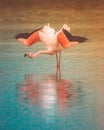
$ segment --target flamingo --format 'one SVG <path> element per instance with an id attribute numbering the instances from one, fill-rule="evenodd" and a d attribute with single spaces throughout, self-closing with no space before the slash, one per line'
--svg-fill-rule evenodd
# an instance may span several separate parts
<path id="1" fill-rule="evenodd" d="M 21 33 L 16 35 L 15 38 L 20 42 L 26 46 L 30 47 L 31 46 L 36 43 L 41 42 L 44 44 L 47 49 L 45 50 L 41 50 L 34 54 L 35 53 L 26 52 L 24 56 L 25 57 L 27 56 L 29 58 L 34 58 L 41 54 L 57 55 L 56 56 L 57 68 L 60 68 L 61 52 L 62 50 L 72 46 L 74 46 L 81 42 L 83 42 L 88 39 L 84 38 L 86 37 L 74 36 L 70 33 L 70 28 L 67 24 L 63 24 L 62 28 L 57 32 L 55 34 L 55 29 L 51 27 L 50 27 L 49 23 L 48 25 L 46 25 L 42 27 L 37 29 L 30 33 Z"/>

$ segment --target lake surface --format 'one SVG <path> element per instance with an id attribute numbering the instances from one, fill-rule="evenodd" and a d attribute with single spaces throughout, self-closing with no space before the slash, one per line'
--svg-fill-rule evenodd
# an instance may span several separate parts
<path id="1" fill-rule="evenodd" d="M 20 7 L 20 9 L 13 7 L 5 7 L 5 11 L 3 6 L 0 10 L 1 14 L 0 25 L 0 130 L 104 130 L 104 125 L 103 123 L 104 119 L 104 42 L 104 25 L 103 27 L 104 15 L 103 17 L 104 11 L 100 7 L 93 9 L 87 7 L 86 9 L 74 9 L 72 8 L 70 9 L 62 7 L 63 6 L 58 3 L 56 7 L 44 8 L 34 7 L 27 9 L 25 6 L 24 8 Z M 71 32 L 74 34 L 87 37 L 89 40 L 74 47 L 66 49 L 62 52 L 61 67 L 60 73 L 56 68 L 56 61 L 55 56 L 42 55 L 34 59 L 23 58 L 24 53 L 28 51 L 35 52 L 44 48 L 44 46 L 40 43 L 37 44 L 29 48 L 22 45 L 15 40 L 14 37 L 17 33 L 31 31 L 35 28 L 47 24 L 48 22 L 57 30 L 61 27 L 63 23 L 67 23 L 71 28 Z"/>

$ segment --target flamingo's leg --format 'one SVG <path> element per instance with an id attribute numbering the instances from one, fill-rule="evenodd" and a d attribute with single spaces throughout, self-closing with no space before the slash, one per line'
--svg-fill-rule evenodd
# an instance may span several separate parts
<path id="1" fill-rule="evenodd" d="M 48 54 L 52 55 L 53 54 L 51 50 L 41 50 L 43 51 L 39 51 L 36 53 L 35 54 L 27 52 L 27 54 L 26 52 L 24 56 L 26 56 L 30 58 L 34 58 L 39 55 L 42 54 Z"/>
<path id="2" fill-rule="evenodd" d="M 57 65 L 57 69 L 60 69 L 61 55 L 61 52 L 57 53 L 56 52 L 56 57 Z"/>

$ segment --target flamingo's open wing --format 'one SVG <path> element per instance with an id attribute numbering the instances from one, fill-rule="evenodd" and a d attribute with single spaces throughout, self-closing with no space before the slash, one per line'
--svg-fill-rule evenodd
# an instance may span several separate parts
<path id="1" fill-rule="evenodd" d="M 15 38 L 17 39 L 22 38 L 27 39 L 30 35 L 30 33 L 20 33 L 16 35 Z"/>
<path id="2" fill-rule="evenodd" d="M 73 42 L 74 41 L 80 42 L 78 43 L 84 42 L 89 39 L 85 38 L 87 37 L 77 36 L 75 36 L 71 34 L 71 33 L 64 29 L 63 28 L 63 32 L 68 39 Z"/>
<path id="3" fill-rule="evenodd" d="M 20 33 L 15 36 L 16 39 L 23 38 L 25 38 L 26 39 L 34 33 L 42 29 L 44 27 L 41 27 L 36 29 L 30 33 L 26 32 L 28 33 Z"/>
<path id="4" fill-rule="evenodd" d="M 30 46 L 37 42 L 40 42 L 39 31 L 41 31 L 43 27 L 39 28 L 30 33 L 21 33 L 16 35 L 15 38 L 26 45 L 26 46 Z"/>
<path id="5" fill-rule="evenodd" d="M 87 38 L 78 36 L 73 36 L 70 32 L 65 29 L 61 29 L 63 30 L 59 32 L 57 36 L 57 39 L 60 44 L 65 48 L 75 45 L 75 43 L 79 43 L 84 42 L 88 39 Z"/>

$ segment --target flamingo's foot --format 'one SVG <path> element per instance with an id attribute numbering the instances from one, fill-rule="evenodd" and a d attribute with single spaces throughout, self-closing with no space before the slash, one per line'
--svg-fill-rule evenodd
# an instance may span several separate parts
<path id="1" fill-rule="evenodd" d="M 27 56 L 29 58 L 33 58 L 34 56 L 32 53 L 26 52 L 24 55 L 25 58 Z"/>

